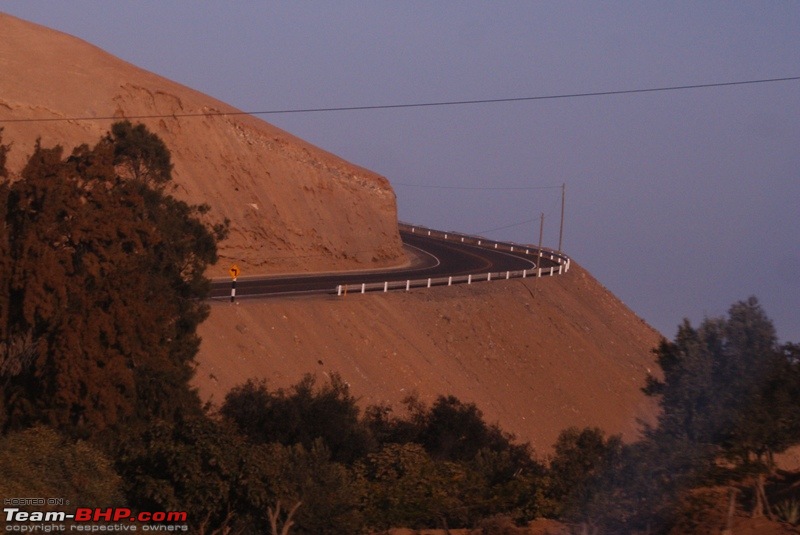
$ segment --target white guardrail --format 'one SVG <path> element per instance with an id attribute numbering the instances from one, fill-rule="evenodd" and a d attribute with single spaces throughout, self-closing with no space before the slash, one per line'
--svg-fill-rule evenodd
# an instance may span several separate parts
<path id="1" fill-rule="evenodd" d="M 403 290 L 408 291 L 412 288 L 428 288 L 436 286 L 482 282 L 503 279 L 537 277 L 560 275 L 568 272 L 571 261 L 569 257 L 554 250 L 542 247 L 541 252 L 538 247 L 513 243 L 488 240 L 484 238 L 452 232 L 445 232 L 399 222 L 399 228 L 412 233 L 484 247 L 488 249 L 511 252 L 530 256 L 531 260 L 546 259 L 557 264 L 547 268 L 542 268 L 537 260 L 535 268 L 523 270 L 479 273 L 457 276 L 417 279 L 395 280 L 373 283 L 356 283 L 337 285 L 337 295 L 342 296 L 350 292 L 365 293 L 369 291 L 378 291 Z"/>

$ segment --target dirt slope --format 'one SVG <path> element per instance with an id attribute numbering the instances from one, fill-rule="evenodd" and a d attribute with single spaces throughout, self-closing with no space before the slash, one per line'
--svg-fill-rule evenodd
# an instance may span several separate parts
<path id="1" fill-rule="evenodd" d="M 351 295 L 344 298 L 300 298 L 213 304 L 211 317 L 201 327 L 202 345 L 196 382 L 205 397 L 219 402 L 229 388 L 251 377 L 266 377 L 274 387 L 293 385 L 305 372 L 340 373 L 365 404 L 383 402 L 395 404 L 415 391 L 425 402 L 447 393 L 478 404 L 488 417 L 545 452 L 563 427 L 593 425 L 634 438 L 639 417 L 651 417 L 655 407 L 638 391 L 653 360 L 650 352 L 659 336 L 575 263 L 568 275 L 535 281 L 505 281 L 393 294 Z M 395 196 L 386 179 L 346 162 L 255 118 L 239 115 L 146 120 L 149 128 L 163 138 L 172 152 L 177 195 L 191 202 L 208 202 L 216 219 L 231 218 L 231 237 L 221 245 L 222 262 L 209 274 L 224 277 L 232 260 L 240 264 L 245 274 L 375 267 L 405 263 L 397 230 Z M 228 105 L 126 63 L 75 38 L 0 13 L 0 120 L 39 118 L 47 122 L 4 122 L 3 141 L 13 143 L 8 167 L 18 172 L 39 136 L 45 146 L 93 143 L 108 130 L 112 120 L 87 118 L 236 111 Z"/>
<path id="2" fill-rule="evenodd" d="M 310 371 L 322 378 L 335 371 L 341 374 L 364 405 L 385 402 L 397 407 L 405 396 L 415 392 L 427 403 L 440 394 L 452 394 L 465 401 L 476 402 L 490 422 L 497 422 L 524 441 L 530 441 L 539 452 L 547 452 L 561 429 L 570 426 L 597 426 L 630 439 L 637 437 L 637 418 L 652 418 L 656 406 L 640 392 L 648 369 L 655 368 L 651 352 L 660 336 L 574 262 L 569 273 L 559 277 L 494 282 L 393 293 L 265 300 L 242 300 L 237 304 L 215 302 L 210 317 L 201 327 L 202 343 L 196 382 L 205 398 L 219 403 L 230 388 L 250 378 L 266 378 L 271 387 L 288 387 Z"/>
<path id="3" fill-rule="evenodd" d="M 213 217 L 231 219 L 231 235 L 221 248 L 223 260 L 211 275 L 225 276 L 232 260 L 238 262 L 246 274 L 306 270 L 327 270 L 384 266 L 404 261 L 397 229 L 395 195 L 384 177 L 348 163 L 262 121 L 246 115 L 194 117 L 142 120 L 163 139 L 172 152 L 177 196 L 194 203 L 210 203 Z M 222 102 L 128 64 L 79 39 L 0 13 L 0 120 L 86 118 L 238 111 Z M 10 171 L 20 171 L 38 136 L 46 147 L 62 143 L 68 150 L 82 143 L 95 143 L 110 127 L 112 120 L 71 120 L 63 121 L 1 123 L 4 142 L 14 142 L 8 164 Z"/>

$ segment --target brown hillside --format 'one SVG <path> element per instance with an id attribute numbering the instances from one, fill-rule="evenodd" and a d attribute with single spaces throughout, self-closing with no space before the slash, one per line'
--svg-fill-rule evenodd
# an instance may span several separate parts
<path id="1" fill-rule="evenodd" d="M 636 419 L 652 417 L 655 406 L 640 393 L 659 336 L 575 263 L 568 275 L 537 280 L 504 281 L 401 293 L 243 301 L 239 304 L 213 303 L 211 317 L 201 326 L 202 344 L 196 381 L 204 397 L 220 402 L 229 388 L 251 377 L 264 377 L 275 387 L 293 385 L 305 372 L 340 373 L 364 404 L 387 402 L 395 405 L 412 392 L 429 402 L 442 393 L 477 403 L 488 418 L 545 452 L 563 427 L 595 425 L 633 439 L 637 430 Z M 377 267 L 405 263 L 397 229 L 395 197 L 386 179 L 346 162 L 255 118 L 240 115 L 147 120 L 148 127 L 165 141 L 174 155 L 176 194 L 192 203 L 209 202 L 215 219 L 231 218 L 231 237 L 220 246 L 223 260 L 210 275 L 225 275 L 231 260 L 239 263 L 245 274 Z M 8 167 L 18 172 L 39 135 L 44 145 L 94 143 L 108 130 L 112 121 L 73 118 L 237 111 L 228 105 L 126 63 L 77 39 L 0 13 L 0 120 L 39 118 L 46 122 L 4 122 L 4 141 L 13 143 Z"/>
<path id="2" fill-rule="evenodd" d="M 640 392 L 648 370 L 654 368 L 652 350 L 660 336 L 574 262 L 569 274 L 537 280 L 523 279 L 392 293 L 264 300 L 243 300 L 233 305 L 224 301 L 213 304 L 210 318 L 201 326 L 202 345 L 196 382 L 205 398 L 220 402 L 231 387 L 252 378 L 266 378 L 272 388 L 294 385 L 306 372 L 316 372 L 320 378 L 338 371 L 365 405 L 386 402 L 400 409 L 400 400 L 415 392 L 428 403 L 440 394 L 452 394 L 464 401 L 475 402 L 490 422 L 496 422 L 542 452 L 548 451 L 562 428 L 570 426 L 597 426 L 632 440 L 638 433 L 637 418 L 652 419 L 656 406 Z"/>
<path id="3" fill-rule="evenodd" d="M 224 276 L 231 261 L 237 261 L 246 273 L 348 269 L 392 265 L 404 261 L 396 223 L 395 195 L 385 178 L 348 163 L 262 121 L 247 115 L 142 120 L 154 132 L 162 137 L 172 152 L 177 196 L 194 203 L 210 203 L 213 217 L 231 219 L 231 236 L 221 246 L 222 261 L 211 275 Z M 47 122 L 2 122 L 4 142 L 13 142 L 8 164 L 10 171 L 19 171 L 39 136 L 45 146 L 60 144 L 69 149 L 82 143 L 95 143 L 110 127 L 112 120 L 49 121 L 64 118 L 125 117 L 159 114 L 195 114 L 207 112 L 237 112 L 234 108 L 195 91 L 128 64 L 79 39 L 0 13 L 0 120 L 43 119 Z"/>

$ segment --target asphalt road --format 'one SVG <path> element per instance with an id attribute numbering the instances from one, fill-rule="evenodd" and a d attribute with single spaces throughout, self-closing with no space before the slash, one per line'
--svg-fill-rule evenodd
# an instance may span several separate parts
<path id="1" fill-rule="evenodd" d="M 406 268 L 364 272 L 345 272 L 330 274 L 308 274 L 284 276 L 270 276 L 239 278 L 236 283 L 236 297 L 264 297 L 289 294 L 314 293 L 335 293 L 338 285 L 389 282 L 484 273 L 528 270 L 535 268 L 536 257 L 519 252 L 511 252 L 430 237 L 401 230 L 400 235 L 406 247 L 414 248 L 419 258 L 411 267 Z M 215 299 L 230 298 L 231 280 L 213 280 L 210 297 Z M 548 260 L 542 259 L 543 269 L 554 264 Z"/>

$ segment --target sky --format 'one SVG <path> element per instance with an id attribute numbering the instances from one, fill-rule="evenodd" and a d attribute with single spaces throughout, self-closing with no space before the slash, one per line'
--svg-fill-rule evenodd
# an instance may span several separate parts
<path id="1" fill-rule="evenodd" d="M 540 216 L 544 212 L 544 245 L 558 248 L 562 183 L 566 191 L 562 249 L 641 317 L 671 340 L 684 317 L 696 325 L 706 317 L 724 316 L 732 303 L 756 295 L 783 341 L 800 342 L 800 80 L 707 88 L 464 105 L 260 115 L 263 119 L 326 150 L 387 177 L 396 192 L 399 217 L 406 222 L 522 243 L 538 244 Z M 722 2 L 430 1 L 141 1 L 73 0 L 69 2 L 5 0 L 0 11 L 77 36 L 126 61 L 207 94 L 247 112 L 540 97 L 800 77 L 800 3 L 792 0 Z"/>

